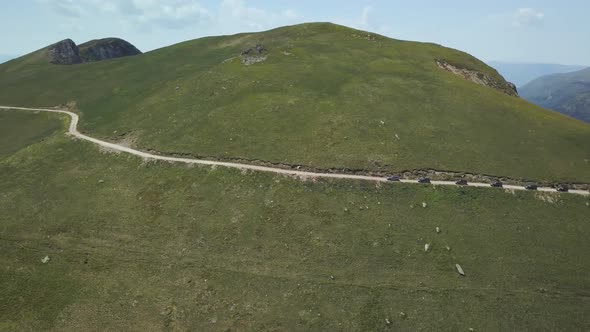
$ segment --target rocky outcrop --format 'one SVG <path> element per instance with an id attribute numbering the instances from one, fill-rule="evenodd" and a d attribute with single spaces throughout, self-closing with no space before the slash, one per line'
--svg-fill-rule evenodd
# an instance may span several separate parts
<path id="1" fill-rule="evenodd" d="M 437 59 L 435 61 L 438 67 L 453 73 L 477 84 L 493 88 L 509 95 L 514 96 L 518 96 L 517 88 L 514 84 L 503 80 L 499 80 L 486 73 L 459 67 L 452 65 L 445 61 Z"/>
<path id="2" fill-rule="evenodd" d="M 241 52 L 242 58 L 242 63 L 245 65 L 251 65 L 256 63 L 263 62 L 267 59 L 268 53 L 267 49 L 262 44 L 257 44 L 255 47 L 247 49 Z"/>
<path id="3" fill-rule="evenodd" d="M 142 54 L 142 52 L 133 45 L 124 40 L 116 38 L 107 38 L 109 39 L 94 40 L 86 43 L 79 46 L 81 59 L 82 58 L 83 62 L 91 62 L 136 55 Z"/>
<path id="4" fill-rule="evenodd" d="M 94 40 L 78 46 L 70 39 L 61 41 L 48 47 L 50 62 L 54 64 L 65 65 L 73 65 L 82 63 L 93 62 L 122 57 L 143 54 L 136 47 L 124 40 L 116 38 L 109 38 L 107 39 Z"/>
<path id="5" fill-rule="evenodd" d="M 82 63 L 78 46 L 70 39 L 66 39 L 50 46 L 48 49 L 50 57 L 50 62 L 54 64 L 69 65 Z"/>

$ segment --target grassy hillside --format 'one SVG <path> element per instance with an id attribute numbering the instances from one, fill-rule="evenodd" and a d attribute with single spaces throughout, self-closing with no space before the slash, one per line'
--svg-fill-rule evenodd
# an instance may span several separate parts
<path id="1" fill-rule="evenodd" d="M 86 142 L 55 134 L 48 140 L 30 146 L 0 161 L 0 252 L 0 330 L 42 330 L 79 331 L 100 328 L 107 330 L 167 330 L 340 331 L 431 330 L 520 331 L 589 330 L 590 324 L 587 313 L 590 285 L 588 199 L 579 196 L 462 188 L 437 188 L 426 186 L 340 181 L 303 182 L 282 176 L 145 161 L 123 154 L 107 153 Z M 461 264 L 468 276 L 459 277 L 454 264 Z M 424 244 L 431 243 L 431 251 L 424 252 Z M 40 260 L 49 255 L 48 264 Z"/>
<path id="2" fill-rule="evenodd" d="M 28 146 L 38 142 L 48 137 L 62 129 L 63 122 L 58 120 L 55 116 L 51 116 L 46 114 L 35 114 L 24 112 L 17 112 L 0 110 L 0 160 L 5 158 L 22 149 Z"/>
<path id="3" fill-rule="evenodd" d="M 583 70 L 566 74 L 551 75 L 539 78 L 524 86 L 521 90 L 521 95 L 528 100 L 539 105 L 573 117 L 590 123 L 590 67 Z"/>
<path id="4" fill-rule="evenodd" d="M 139 148 L 226 159 L 231 158 L 252 159 L 322 168 L 346 168 L 395 171 L 429 168 L 443 170 L 463 171 L 541 180 L 590 182 L 588 169 L 590 126 L 532 105 L 525 101 L 473 83 L 436 67 L 434 59 L 442 59 L 457 66 L 483 72 L 502 80 L 497 72 L 468 54 L 436 45 L 395 40 L 331 24 L 304 24 L 260 33 L 204 38 L 172 46 L 134 57 L 73 66 L 54 66 L 43 61 L 40 52 L 0 66 L 0 104 L 47 106 L 76 101 L 81 115 L 81 129 L 90 135 L 118 140 L 124 135 Z M 268 51 L 266 61 L 248 66 L 242 64 L 241 52 L 262 43 Z"/>

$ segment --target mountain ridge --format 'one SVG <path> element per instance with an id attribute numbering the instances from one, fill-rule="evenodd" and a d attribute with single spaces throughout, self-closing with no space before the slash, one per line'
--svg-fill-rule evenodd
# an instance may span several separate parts
<path id="1" fill-rule="evenodd" d="M 32 54 L 0 66 L 0 103 L 7 105 L 48 107 L 75 101 L 82 120 L 80 130 L 94 137 L 113 140 L 129 137 L 139 150 L 171 151 L 221 159 L 229 158 L 248 159 L 326 169 L 364 169 L 368 171 L 391 172 L 425 169 L 439 169 L 480 174 L 501 174 L 506 177 L 575 182 L 588 182 L 588 175 L 584 172 L 586 151 L 581 143 L 590 133 L 586 125 L 535 106 L 499 90 L 477 84 L 438 66 L 435 59 L 442 59 L 456 67 L 485 74 L 499 82 L 506 82 L 497 71 L 469 54 L 434 44 L 395 40 L 373 33 L 325 23 L 313 23 L 279 28 L 263 32 L 203 38 L 152 51 L 137 57 L 128 57 L 76 66 L 57 66 L 41 64 Z"/>
<path id="2" fill-rule="evenodd" d="M 541 77 L 529 83 L 522 88 L 523 97 L 532 102 L 541 106 L 555 111 L 581 120 L 586 122 L 590 122 L 590 67 L 575 72 L 560 74 L 555 74 Z"/>
<path id="3" fill-rule="evenodd" d="M 545 63 L 535 63 L 495 61 L 489 61 L 488 64 L 498 70 L 502 75 L 515 84 L 518 88 L 522 87 L 533 80 L 546 75 L 571 72 L 583 69 L 586 66 L 574 65 L 568 65 Z"/>
<path id="4" fill-rule="evenodd" d="M 76 45 L 74 41 L 70 39 L 65 39 L 49 46 L 41 50 L 41 52 L 48 52 L 51 64 L 70 65 L 107 60 L 117 58 L 137 55 L 142 54 L 137 48 L 125 40 L 118 38 L 103 38 L 89 41 L 80 45 Z"/>

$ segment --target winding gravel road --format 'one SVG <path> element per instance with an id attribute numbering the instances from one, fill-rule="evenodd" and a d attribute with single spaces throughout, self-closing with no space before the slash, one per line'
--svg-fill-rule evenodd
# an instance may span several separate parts
<path id="1" fill-rule="evenodd" d="M 228 162 L 214 161 L 198 159 L 183 158 L 171 157 L 156 155 L 140 151 L 116 144 L 90 137 L 81 133 L 76 129 L 79 121 L 79 116 L 73 112 L 55 109 L 32 108 L 5 106 L 0 106 L 0 110 L 20 110 L 38 112 L 46 112 L 68 114 L 71 118 L 68 133 L 78 138 L 89 141 L 103 147 L 135 155 L 143 158 L 190 164 L 195 164 L 227 167 L 240 169 L 274 173 L 307 178 L 326 178 L 347 179 L 380 182 L 388 182 L 387 178 L 383 177 L 332 173 L 321 173 L 293 170 Z M 469 182 L 468 186 L 495 189 L 488 183 L 483 183 Z M 437 185 L 458 186 L 452 181 L 440 181 L 432 180 L 430 184 Z M 502 189 L 515 190 L 527 190 L 524 186 L 504 185 Z M 590 193 L 583 190 L 571 190 L 567 193 L 588 196 Z M 539 187 L 537 190 L 541 192 L 557 192 L 556 188 L 544 187 Z M 400 179 L 400 183 L 412 183 L 417 184 L 419 180 L 407 179 Z"/>

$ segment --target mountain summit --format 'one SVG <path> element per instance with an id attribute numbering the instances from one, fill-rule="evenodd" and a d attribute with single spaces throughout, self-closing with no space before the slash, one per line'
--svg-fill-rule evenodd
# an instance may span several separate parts
<path id="1" fill-rule="evenodd" d="M 121 57 L 137 55 L 143 53 L 134 46 L 125 40 L 115 38 L 107 38 L 105 39 L 93 40 L 78 46 L 70 39 L 66 39 L 52 45 L 46 49 L 50 58 L 50 62 L 54 64 L 69 65 L 106 60 Z"/>
<path id="2" fill-rule="evenodd" d="M 435 44 L 396 40 L 373 33 L 328 23 L 311 23 L 279 28 L 263 32 L 201 38 L 152 51 L 142 55 L 71 66 L 55 66 L 33 54 L 0 65 L 0 103 L 27 106 L 52 106 L 75 102 L 81 121 L 79 130 L 97 138 L 116 139 L 131 137 L 135 148 L 170 154 L 189 155 L 221 160 L 249 160 L 312 169 L 358 170 L 364 172 L 418 172 L 424 170 L 440 170 L 504 176 L 520 179 L 590 181 L 586 161 L 590 127 L 584 123 L 534 105 L 516 96 L 516 90 L 497 71 L 469 54 Z M 65 54 L 75 59 L 76 49 L 68 43 Z M 82 44 L 78 49 L 80 58 L 89 53 Z M 96 50 L 97 42 L 88 45 Z"/>

